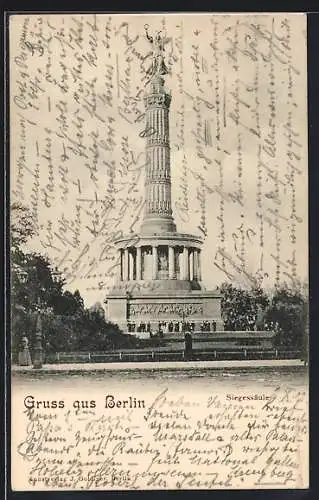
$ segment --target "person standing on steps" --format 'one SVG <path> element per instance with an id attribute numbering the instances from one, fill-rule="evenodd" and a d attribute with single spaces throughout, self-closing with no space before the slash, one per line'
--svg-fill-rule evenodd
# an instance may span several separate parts
<path id="1" fill-rule="evenodd" d="M 190 332 L 186 330 L 185 335 L 185 340 L 184 355 L 184 359 L 186 360 L 190 360 L 192 356 L 192 349 L 193 351 L 192 342 L 192 336 Z"/>

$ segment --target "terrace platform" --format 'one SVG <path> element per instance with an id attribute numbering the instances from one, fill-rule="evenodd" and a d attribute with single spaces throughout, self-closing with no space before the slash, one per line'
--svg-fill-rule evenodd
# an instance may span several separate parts
<path id="1" fill-rule="evenodd" d="M 12 366 L 12 373 L 28 373 L 32 372 L 53 373 L 88 372 L 97 371 L 101 372 L 106 371 L 122 371 L 147 370 L 151 371 L 156 370 L 172 370 L 215 369 L 229 370 L 234 369 L 256 369 L 285 367 L 296 368 L 304 366 L 304 362 L 298 359 L 280 359 L 276 360 L 231 360 L 209 361 L 183 361 L 178 363 L 169 361 L 151 362 L 133 362 L 93 363 L 72 363 L 50 364 L 43 365 L 42 369 L 32 369 L 34 367 Z"/>

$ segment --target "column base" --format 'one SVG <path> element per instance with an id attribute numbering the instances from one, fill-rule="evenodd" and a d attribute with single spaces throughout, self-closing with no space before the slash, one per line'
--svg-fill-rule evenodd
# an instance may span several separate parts
<path id="1" fill-rule="evenodd" d="M 140 230 L 141 234 L 145 234 L 149 235 L 170 232 L 176 232 L 176 225 L 172 217 L 157 217 L 151 218 L 145 218 L 142 223 Z"/>

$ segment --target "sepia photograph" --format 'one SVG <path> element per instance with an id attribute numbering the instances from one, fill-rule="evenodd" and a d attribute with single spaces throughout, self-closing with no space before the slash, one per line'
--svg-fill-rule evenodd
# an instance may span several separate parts
<path id="1" fill-rule="evenodd" d="M 308 350 L 309 341 L 307 59 L 307 19 L 305 14 L 277 13 L 224 14 L 195 12 L 182 14 L 22 13 L 9 15 L 10 234 L 11 320 L 11 486 L 14 491 L 303 489 L 309 487 Z"/>

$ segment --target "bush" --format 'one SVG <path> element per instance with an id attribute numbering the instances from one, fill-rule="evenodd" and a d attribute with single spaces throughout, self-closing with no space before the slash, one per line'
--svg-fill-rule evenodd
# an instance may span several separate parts
<path id="1" fill-rule="evenodd" d="M 275 344 L 278 346 L 300 349 L 304 349 L 308 329 L 307 326 L 308 321 L 307 314 L 308 303 L 306 297 L 297 289 L 289 288 L 286 284 L 276 288 L 270 305 L 266 314 L 266 319 L 268 323 L 273 324 L 276 332 Z"/>

